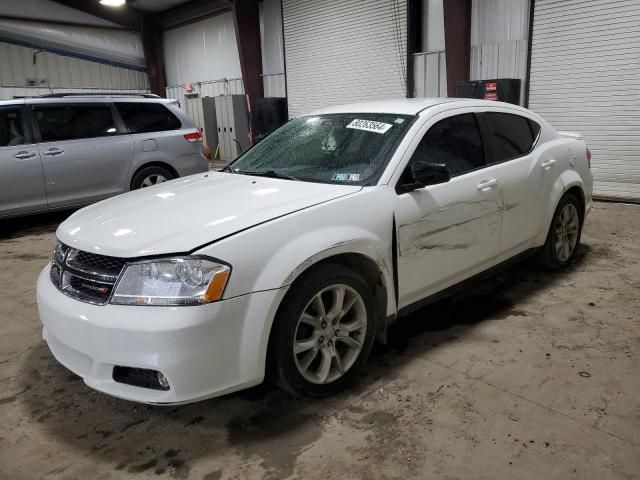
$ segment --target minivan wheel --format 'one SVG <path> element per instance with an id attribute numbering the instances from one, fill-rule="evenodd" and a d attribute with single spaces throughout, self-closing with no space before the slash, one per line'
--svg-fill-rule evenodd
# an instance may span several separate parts
<path id="1" fill-rule="evenodd" d="M 549 230 L 545 244 L 542 248 L 539 256 L 539 260 L 542 265 L 553 270 L 557 270 L 566 267 L 574 257 L 580 242 L 583 221 L 581 211 L 581 206 L 579 201 L 574 194 L 567 194 L 562 198 L 557 207 Z"/>
<path id="2" fill-rule="evenodd" d="M 152 166 L 143 168 L 134 175 L 131 184 L 131 190 L 153 186 L 175 178 L 174 174 L 165 168 L 157 166 Z"/>
<path id="3" fill-rule="evenodd" d="M 340 265 L 331 264 L 318 266 L 293 285 L 277 315 L 271 336 L 269 351 L 276 383 L 287 391 L 301 396 L 320 397 L 332 394 L 346 387 L 362 369 L 370 353 L 375 338 L 375 302 L 370 288 L 359 273 Z"/>

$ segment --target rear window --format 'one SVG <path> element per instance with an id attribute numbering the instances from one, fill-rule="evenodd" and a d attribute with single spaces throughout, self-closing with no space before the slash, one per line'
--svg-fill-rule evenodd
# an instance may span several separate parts
<path id="1" fill-rule="evenodd" d="M 80 104 L 65 105 L 60 104 L 41 106 L 35 106 L 34 110 L 43 143 L 47 142 L 100 137 L 115 135 L 117 132 L 109 104 L 96 104 L 92 105 Z"/>
<path id="2" fill-rule="evenodd" d="M 524 155 L 530 151 L 537 136 L 540 127 L 534 122 L 532 122 L 537 128 L 535 135 L 532 126 L 527 118 L 517 115 L 504 113 L 488 112 L 483 114 L 491 128 L 495 155 L 494 162 L 501 162 Z"/>
<path id="3" fill-rule="evenodd" d="M 122 118 L 129 133 L 142 133 L 163 131 L 176 130 L 182 127 L 180 120 L 168 109 L 164 105 L 157 103 L 114 103 Z"/>

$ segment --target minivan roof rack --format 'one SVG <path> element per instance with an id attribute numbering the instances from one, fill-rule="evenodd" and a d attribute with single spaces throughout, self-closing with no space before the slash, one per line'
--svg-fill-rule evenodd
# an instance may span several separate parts
<path id="1" fill-rule="evenodd" d="M 78 93 L 56 93 L 41 95 L 37 98 L 54 98 L 77 97 L 132 97 L 155 98 L 162 98 L 156 94 L 146 93 L 134 93 L 102 92 L 80 92 Z"/>

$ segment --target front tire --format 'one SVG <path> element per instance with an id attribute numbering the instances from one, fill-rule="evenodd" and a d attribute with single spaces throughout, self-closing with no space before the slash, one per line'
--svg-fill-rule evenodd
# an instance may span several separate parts
<path id="1" fill-rule="evenodd" d="M 539 262 L 545 267 L 551 270 L 558 270 L 564 268 L 570 264 L 574 257 L 580 242 L 583 223 L 583 216 L 581 203 L 575 195 L 571 194 L 566 194 L 559 203 L 554 213 L 545 244 L 542 248 L 539 257 Z"/>
<path id="2" fill-rule="evenodd" d="M 362 369 L 370 353 L 375 337 L 375 302 L 370 287 L 357 272 L 337 264 L 327 264 L 315 268 L 294 284 L 288 293 L 277 315 L 272 332 L 269 352 L 275 381 L 281 388 L 299 396 L 312 397 L 322 397 L 338 392 L 351 383 Z"/>

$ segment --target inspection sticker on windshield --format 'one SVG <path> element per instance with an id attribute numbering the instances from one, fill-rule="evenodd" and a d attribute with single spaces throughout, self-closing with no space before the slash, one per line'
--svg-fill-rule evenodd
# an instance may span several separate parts
<path id="1" fill-rule="evenodd" d="M 334 181 L 349 182 L 355 182 L 360 181 L 360 174 L 358 173 L 337 173 L 332 176 L 332 180 Z"/>
<path id="2" fill-rule="evenodd" d="M 362 130 L 377 133 L 383 134 L 392 127 L 392 124 L 367 120 L 359 119 L 355 119 L 345 127 L 348 128 Z"/>

